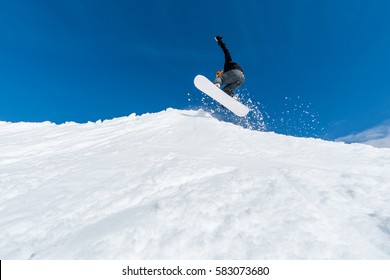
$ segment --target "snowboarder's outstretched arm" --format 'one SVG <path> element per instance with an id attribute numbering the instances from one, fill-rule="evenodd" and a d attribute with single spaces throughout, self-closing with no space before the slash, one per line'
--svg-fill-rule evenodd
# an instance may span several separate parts
<path id="1" fill-rule="evenodd" d="M 232 60 L 232 58 L 230 52 L 227 48 L 225 44 L 222 39 L 222 37 L 218 35 L 218 36 L 215 37 L 216 41 L 217 40 L 219 46 L 220 46 L 224 53 L 225 57 L 225 63 L 227 62 L 231 62 Z"/>
<path id="2" fill-rule="evenodd" d="M 215 37 L 215 39 L 218 43 L 218 44 L 222 49 L 224 53 L 225 57 L 224 72 L 235 69 L 240 70 L 242 73 L 243 71 L 240 65 L 232 60 L 232 58 L 230 52 L 227 48 L 225 44 L 222 39 L 222 37 L 218 35 L 218 36 Z"/>

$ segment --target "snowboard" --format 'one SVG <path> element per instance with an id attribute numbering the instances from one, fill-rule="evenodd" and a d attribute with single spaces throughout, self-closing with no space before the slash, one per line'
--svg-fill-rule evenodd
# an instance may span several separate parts
<path id="1" fill-rule="evenodd" d="M 247 115 L 249 111 L 249 108 L 241 103 L 237 100 L 227 94 L 219 88 L 203 75 L 197 75 L 194 79 L 194 83 L 197 88 L 204 93 L 212 98 L 218 102 L 223 106 L 228 109 L 236 115 L 240 117 L 243 117 Z"/>

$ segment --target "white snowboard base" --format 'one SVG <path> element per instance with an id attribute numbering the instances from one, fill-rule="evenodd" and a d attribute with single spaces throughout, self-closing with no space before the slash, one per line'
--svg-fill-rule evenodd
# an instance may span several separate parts
<path id="1" fill-rule="evenodd" d="M 228 109 L 239 117 L 243 117 L 247 115 L 249 111 L 249 108 L 238 101 L 224 92 L 203 75 L 197 75 L 194 80 L 195 86 L 204 93 L 212 98 Z"/>

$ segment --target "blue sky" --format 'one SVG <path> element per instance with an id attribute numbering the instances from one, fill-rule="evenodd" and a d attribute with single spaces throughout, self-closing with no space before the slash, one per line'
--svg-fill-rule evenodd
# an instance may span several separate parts
<path id="1" fill-rule="evenodd" d="M 194 76 L 201 73 L 213 79 L 216 70 L 223 67 L 223 54 L 212 37 L 218 34 L 222 35 L 235 60 L 243 66 L 247 79 L 244 89 L 254 101 L 262 103 L 262 109 L 275 121 L 268 126 L 277 133 L 303 134 L 281 120 L 293 107 L 307 107 L 316 117 L 322 130 L 320 137 L 331 139 L 363 131 L 387 121 L 390 117 L 390 1 L 329 0 L 325 1 L 299 0 L 295 1 L 269 0 L 181 1 L 175 0 L 103 1 L 70 0 L 66 1 L 14 0 L 0 3 L 0 121 L 52 121 L 58 123 L 69 121 L 84 122 L 123 116 L 135 113 L 157 112 L 170 107 L 184 109 L 197 105 L 188 101 L 188 94 L 201 95 L 192 84 Z"/>

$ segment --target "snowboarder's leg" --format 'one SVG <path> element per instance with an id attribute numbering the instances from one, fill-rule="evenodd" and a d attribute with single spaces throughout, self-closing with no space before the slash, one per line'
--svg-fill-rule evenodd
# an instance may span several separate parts
<path id="1" fill-rule="evenodd" d="M 239 81 L 237 81 L 237 82 L 226 85 L 222 90 L 230 96 L 232 96 L 232 98 L 235 94 L 234 95 L 234 90 L 235 90 L 241 86 L 243 84 Z"/>
<path id="2" fill-rule="evenodd" d="M 222 77 L 223 84 L 227 84 L 226 85 L 222 90 L 231 96 L 235 96 L 233 91 L 240 87 L 244 82 L 245 81 L 245 77 L 243 73 L 239 70 L 230 70 L 222 75 L 221 77 Z"/>

